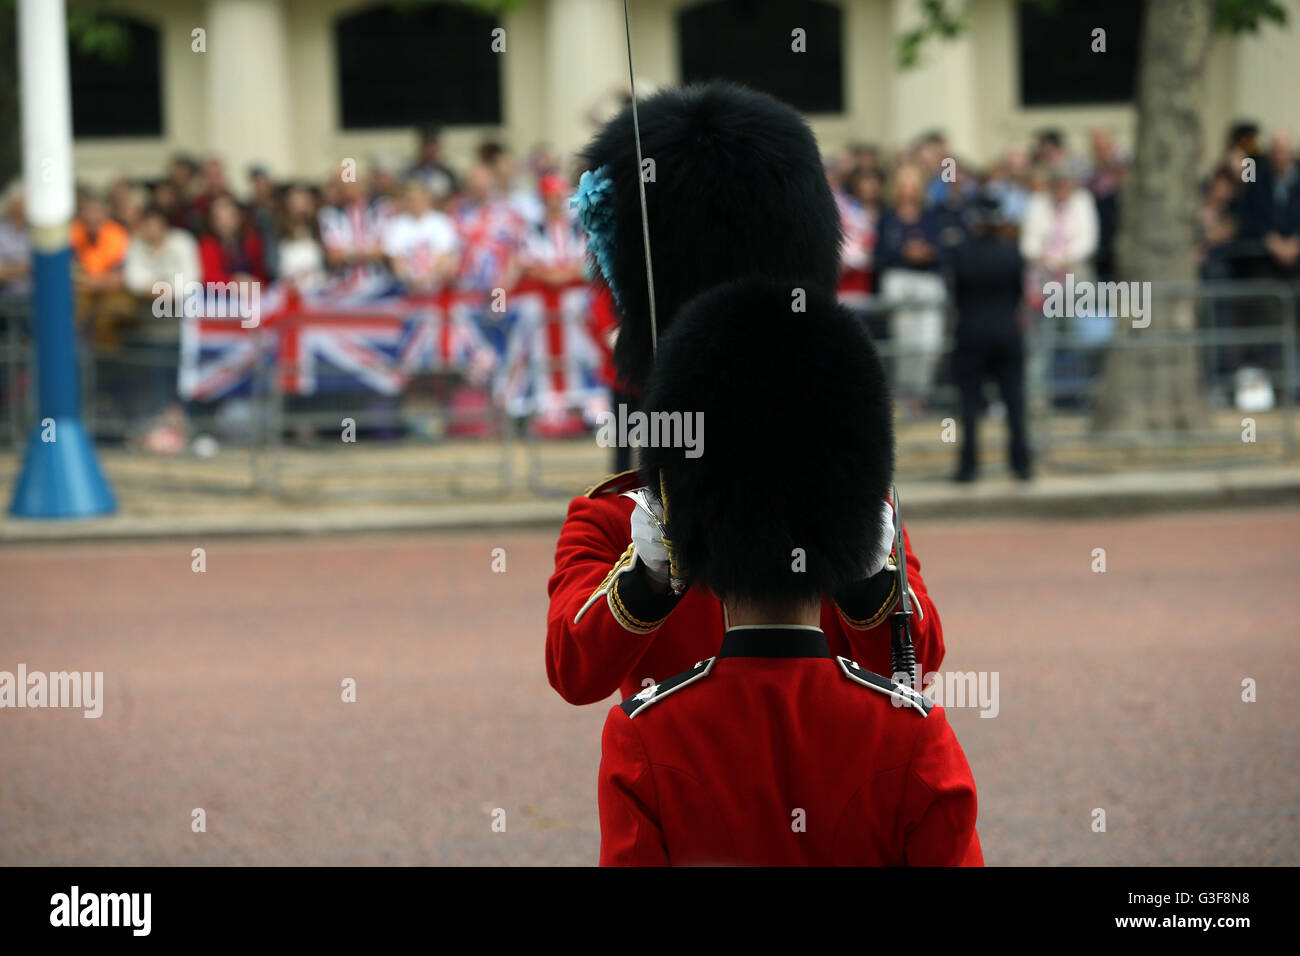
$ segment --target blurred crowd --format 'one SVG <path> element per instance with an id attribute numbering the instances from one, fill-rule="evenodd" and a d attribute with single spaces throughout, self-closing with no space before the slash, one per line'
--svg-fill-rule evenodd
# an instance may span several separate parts
<path id="1" fill-rule="evenodd" d="M 459 174 L 443 160 L 440 130 L 432 126 L 420 129 L 418 154 L 412 163 L 377 155 L 361 165 L 349 159 L 321 182 L 274 182 L 265 168 L 250 167 L 243 201 L 237 198 L 221 159 L 175 155 L 160 178 L 150 180 L 116 179 L 103 191 L 81 187 L 71 234 L 79 314 L 101 346 L 113 346 L 127 326 L 155 299 L 155 283 L 288 280 L 307 293 L 334 282 L 358 293 L 430 293 L 451 284 L 470 291 L 514 287 L 523 278 L 560 285 L 583 277 L 585 240 L 569 208 L 570 182 L 547 147 L 535 147 L 522 162 L 505 146 L 488 140 L 478 147 L 473 165 Z M 5 297 L 26 296 L 30 258 L 20 185 L 8 191 L 0 234 L 0 276 Z"/>
<path id="2" fill-rule="evenodd" d="M 976 196 L 994 198 L 1004 221 L 1017 226 L 1028 265 L 1048 274 L 1073 270 L 1077 276 L 1112 278 L 1115 271 L 1114 249 L 1122 189 L 1131 162 L 1106 128 L 1092 131 L 1084 153 L 1071 152 L 1061 131 L 1046 128 L 1029 145 L 1012 147 L 993 163 L 978 169 L 955 157 L 941 131 L 926 134 L 910 147 L 886 157 L 877 146 L 855 145 L 827 162 L 828 177 L 839 201 L 847 235 L 843 267 L 851 288 L 885 292 L 891 270 L 941 273 L 944 252 L 962 239 Z M 1300 278 L 1300 171 L 1291 137 L 1280 130 L 1264 141 L 1256 123 L 1233 124 L 1217 162 L 1203 183 L 1196 219 L 1197 256 L 1204 278 L 1274 278 L 1290 281 Z"/>
<path id="3" fill-rule="evenodd" d="M 586 242 L 568 203 L 574 173 L 545 145 L 518 156 L 500 142 L 482 141 L 467 169 L 454 170 L 444 157 L 440 128 L 432 124 L 418 130 L 415 156 L 347 159 L 320 182 L 274 181 L 265 168 L 251 167 L 239 199 L 220 158 L 176 155 L 157 179 L 117 178 L 104 190 L 81 188 L 71 233 L 79 319 L 101 349 L 143 344 L 175 351 L 179 323 L 147 322 L 159 282 L 287 282 L 308 293 L 328 287 L 366 294 L 426 294 L 450 287 L 474 293 L 515 287 L 520 280 L 562 285 L 583 279 Z M 1115 241 L 1129 159 L 1106 129 L 1094 130 L 1079 150 L 1058 130 L 1045 129 L 980 168 L 955 155 L 942 131 L 932 131 L 899 151 L 859 143 L 827 159 L 826 170 L 844 225 L 841 295 L 847 303 L 875 307 L 885 315 L 876 331 L 894 350 L 894 382 L 903 405 L 921 411 L 932 400 L 937 376 L 949 375 L 961 394 L 971 436 L 984 378 L 998 382 L 1014 432 L 1011 454 L 1016 472 L 1029 472 L 1023 432 L 1023 341 L 1050 281 L 1115 278 Z M 1195 222 L 1198 262 L 1203 278 L 1300 278 L 1300 171 L 1290 137 L 1279 131 L 1264 140 L 1255 123 L 1234 123 L 1201 192 Z M 30 249 L 20 184 L 5 190 L 0 218 L 0 303 L 28 296 Z M 1076 316 L 1072 333 L 1103 344 L 1113 330 L 1114 315 Z M 1007 273 L 998 280 L 961 278 L 972 262 Z M 984 262 L 986 239 L 1017 255 Z M 945 339 L 956 333 L 952 367 L 941 367 Z M 1240 310 L 1215 309 L 1216 324 L 1237 322 Z M 994 331 L 972 332 L 972 315 L 985 314 Z M 998 310 L 970 302 L 970 296 L 998 297 Z M 956 304 L 957 327 L 946 328 L 949 306 Z"/>
<path id="4" fill-rule="evenodd" d="M 1083 151 L 1074 151 L 1060 130 L 1043 129 L 1027 145 L 1011 147 L 990 165 L 979 169 L 955 156 L 941 130 L 922 135 L 909 147 L 889 154 L 870 144 L 855 145 L 826 161 L 827 176 L 839 204 L 846 238 L 843 250 L 841 296 L 849 303 L 884 305 L 887 320 L 878 332 L 894 350 L 894 384 L 903 403 L 922 410 L 933 395 L 937 374 L 948 373 L 960 396 L 964 429 L 957 479 L 970 481 L 975 475 L 976 420 L 984 406 L 983 387 L 991 379 L 999 388 L 1010 434 L 1008 454 L 1014 472 L 1024 479 L 1030 474 L 1025 419 L 1025 335 L 1058 318 L 1043 315 L 1047 284 L 1115 280 L 1115 244 L 1129 159 L 1106 129 L 1093 130 Z M 1195 222 L 1197 264 L 1204 280 L 1275 278 L 1293 284 L 1300 278 L 1300 173 L 1291 138 L 1280 130 L 1263 142 L 1258 125 L 1242 121 L 1231 126 L 1217 161 L 1202 185 Z M 1052 356 L 1050 368 L 1031 369 L 1059 400 L 1073 390 L 1080 402 L 1101 363 L 1098 352 Z M 1114 333 L 1115 314 L 1073 315 L 1066 332 L 1090 346 L 1103 346 Z M 1254 321 L 1260 312 L 1216 305 L 1211 311 L 1215 327 Z M 1211 373 L 1226 373 L 1254 357 L 1232 348 L 1222 350 Z M 949 331 L 953 339 L 950 368 L 940 369 Z M 957 317 L 954 330 L 945 328 L 949 304 Z"/>

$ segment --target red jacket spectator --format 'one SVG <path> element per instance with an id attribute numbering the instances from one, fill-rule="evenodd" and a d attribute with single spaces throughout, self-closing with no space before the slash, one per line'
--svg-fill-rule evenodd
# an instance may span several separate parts
<path id="1" fill-rule="evenodd" d="M 199 249 L 204 282 L 229 282 L 241 275 L 250 275 L 258 281 L 266 281 L 268 277 L 265 270 L 261 241 L 255 230 L 244 230 L 242 241 L 228 245 L 212 234 L 205 235 L 199 239 Z"/>
<path id="2" fill-rule="evenodd" d="M 214 199 L 208 217 L 208 229 L 198 243 L 204 282 L 226 282 L 249 276 L 256 281 L 267 281 L 268 275 L 265 267 L 262 243 L 257 231 L 247 224 L 238 206 L 229 197 L 219 196 Z"/>

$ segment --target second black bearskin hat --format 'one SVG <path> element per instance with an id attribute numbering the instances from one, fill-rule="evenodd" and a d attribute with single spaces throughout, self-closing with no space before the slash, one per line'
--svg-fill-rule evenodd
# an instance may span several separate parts
<path id="1" fill-rule="evenodd" d="M 883 364 L 860 321 L 831 296 L 806 288 L 805 312 L 795 311 L 798 293 L 787 280 L 744 279 L 706 292 L 681 309 L 647 381 L 645 412 L 702 415 L 702 452 L 680 447 L 642 447 L 640 468 L 644 482 L 667 496 L 668 537 L 687 578 L 733 600 L 787 604 L 809 600 L 861 579 L 879 556 L 881 509 L 890 489 L 894 462 L 893 411 Z"/>
<path id="2" fill-rule="evenodd" d="M 798 280 L 829 292 L 836 288 L 839 274 L 840 218 L 812 132 L 797 111 L 769 95 L 726 82 L 712 83 L 664 90 L 637 103 L 643 159 L 653 161 L 654 179 L 645 185 L 660 336 L 673 323 L 675 312 L 690 298 L 722 282 L 751 274 Z M 629 105 L 608 122 L 587 146 L 582 159 L 589 171 L 601 170 L 610 184 L 605 194 L 610 225 L 608 249 L 596 259 L 615 297 L 622 322 L 613 357 L 620 373 L 634 385 L 642 385 L 653 360 L 633 118 Z"/>

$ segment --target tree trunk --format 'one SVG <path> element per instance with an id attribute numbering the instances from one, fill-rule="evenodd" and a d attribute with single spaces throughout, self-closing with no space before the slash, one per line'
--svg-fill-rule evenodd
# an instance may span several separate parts
<path id="1" fill-rule="evenodd" d="M 1125 281 L 1160 283 L 1195 280 L 1195 218 L 1199 193 L 1198 170 L 1203 137 L 1200 114 L 1203 104 L 1204 70 L 1213 29 L 1213 0 L 1147 0 L 1139 62 L 1136 145 L 1132 167 L 1122 195 L 1121 218 L 1116 243 L 1118 277 Z M 1115 342 L 1107 357 L 1093 423 L 1098 430 L 1187 430 L 1204 416 L 1198 356 L 1193 346 L 1125 348 L 1125 343 L 1149 333 L 1165 336 L 1196 328 L 1196 302 L 1163 298 L 1148 302 L 1150 326 L 1133 329 L 1131 318 L 1118 318 Z"/>

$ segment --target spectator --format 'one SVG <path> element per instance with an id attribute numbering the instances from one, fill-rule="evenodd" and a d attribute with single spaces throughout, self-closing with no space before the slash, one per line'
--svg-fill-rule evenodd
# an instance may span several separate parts
<path id="1" fill-rule="evenodd" d="M 278 256 L 276 266 L 276 278 L 293 281 L 301 290 L 312 291 L 325 282 L 325 259 L 318 232 L 316 199 L 308 188 L 294 184 L 286 190 L 283 197 L 283 212 L 278 223 L 277 236 Z"/>
<path id="2" fill-rule="evenodd" d="M 110 185 L 107 196 L 109 213 L 112 219 L 124 227 L 129 234 L 133 232 L 147 203 L 147 194 L 143 188 L 132 183 L 124 177 L 116 180 Z"/>
<path id="3" fill-rule="evenodd" d="M 847 156 L 823 156 L 823 166 L 828 185 L 836 202 L 842 205 L 849 200 L 845 190 L 847 179 L 852 170 L 848 163 Z"/>
<path id="4" fill-rule="evenodd" d="M 176 402 L 176 364 L 179 353 L 181 315 L 136 308 L 137 321 L 124 330 L 124 341 L 133 355 L 133 369 L 129 381 L 120 383 L 115 396 L 131 420 L 142 421 L 170 405 L 169 417 L 183 421 L 184 416 Z M 160 293 L 167 296 L 166 302 L 186 303 L 187 285 L 201 278 L 198 250 L 194 239 L 187 231 L 171 226 L 165 211 L 158 206 L 149 206 L 143 211 L 130 240 L 125 260 L 124 279 L 126 291 L 140 300 L 159 300 Z M 172 437 L 169 430 L 157 431 L 157 425 L 146 430 L 144 440 L 147 447 L 157 451 L 168 443 L 159 441 L 165 436 Z"/>
<path id="5" fill-rule="evenodd" d="M 175 185 L 170 179 L 162 179 L 155 184 L 152 191 L 152 204 L 162 209 L 167 216 L 171 226 L 178 228 L 188 228 L 189 223 L 187 206 L 183 203 Z"/>
<path id="6" fill-rule="evenodd" d="M 107 205 L 94 193 L 84 192 L 80 198 L 78 218 L 71 225 L 70 242 L 75 258 L 73 271 L 78 299 L 78 314 L 91 327 L 96 344 L 103 349 L 116 349 L 121 345 L 121 322 L 134 313 L 134 301 L 123 289 L 122 269 L 129 238 L 124 228 L 108 217 Z"/>
<path id="7" fill-rule="evenodd" d="M 389 154 L 378 153 L 372 156 L 369 165 L 371 205 L 381 229 L 387 219 L 398 214 L 404 206 L 405 182 L 402 177 L 401 165 L 399 161 Z"/>
<path id="8" fill-rule="evenodd" d="M 868 170 L 877 174 L 882 184 L 884 179 L 884 171 L 882 159 L 879 148 L 874 145 L 863 143 L 854 143 L 848 149 L 848 159 L 852 168 Z"/>
<path id="9" fill-rule="evenodd" d="M 877 230 L 883 210 L 883 178 L 875 167 L 856 167 L 849 176 L 845 195 L 840 205 L 842 224 L 845 236 L 841 257 L 841 294 L 850 297 L 865 296 L 874 291 L 874 256 L 877 239 Z"/>
<path id="10" fill-rule="evenodd" d="M 546 219 L 546 210 L 539 193 L 539 179 L 545 172 L 537 173 L 530 167 L 526 169 L 524 175 L 519 175 L 518 166 L 508 149 L 500 146 L 500 151 L 491 163 L 500 193 L 516 211 L 525 227 L 541 224 Z"/>
<path id="11" fill-rule="evenodd" d="M 1026 149 L 1015 147 L 1006 152 L 1002 160 L 991 172 L 984 192 L 998 200 L 1002 217 L 1006 223 L 1019 226 L 1023 220 L 1031 192 L 1028 173 L 1028 155 Z"/>
<path id="12" fill-rule="evenodd" d="M 1022 226 L 1020 245 L 1022 254 L 1035 272 L 1035 287 L 1040 298 L 1042 284 L 1052 279 L 1063 281 L 1066 273 L 1073 273 L 1076 282 L 1094 279 L 1093 261 L 1098 245 L 1098 226 L 1096 206 L 1090 194 L 1078 186 L 1067 164 L 1059 163 L 1047 170 L 1048 190 L 1031 195 Z"/>
<path id="13" fill-rule="evenodd" d="M 406 178 L 415 178 L 421 180 L 433 196 L 436 203 L 444 203 L 459 189 L 457 178 L 451 168 L 442 161 L 441 127 L 433 123 L 425 125 L 419 131 L 418 161 L 407 171 Z"/>
<path id="14" fill-rule="evenodd" d="M 1032 158 L 1034 164 L 1042 167 L 1049 168 L 1064 163 L 1068 163 L 1069 158 L 1065 148 L 1063 135 L 1058 129 L 1043 129 L 1036 134 L 1034 150 Z"/>
<path id="15" fill-rule="evenodd" d="M 529 169 L 533 175 L 539 179 L 549 173 L 561 173 L 561 161 L 549 144 L 545 143 L 536 143 L 529 152 L 527 163 Z"/>
<path id="16" fill-rule="evenodd" d="M 204 282 L 263 282 L 267 277 L 260 238 L 254 228 L 246 222 L 244 215 L 233 199 L 225 194 L 212 197 L 205 232 L 198 242 Z"/>
<path id="17" fill-rule="evenodd" d="M 881 292 L 885 299 L 897 304 L 890 316 L 890 338 L 896 354 L 896 384 L 900 394 L 910 400 L 917 411 L 922 408 L 931 387 L 942 344 L 944 285 L 941 276 L 940 240 L 941 222 L 938 216 L 923 205 L 924 181 L 919 167 L 906 163 L 895 171 L 892 207 L 882 214 L 875 259 L 881 272 Z"/>
<path id="18" fill-rule="evenodd" d="M 21 180 L 15 179 L 6 189 L 0 202 L 0 252 L 0 303 L 26 299 L 30 293 L 31 253 L 30 233 L 26 221 L 23 189 Z"/>
<path id="19" fill-rule="evenodd" d="M 1238 181 L 1227 165 L 1215 168 L 1208 181 L 1196 216 L 1197 260 L 1201 279 L 1212 281 L 1236 278 L 1237 263 L 1233 254 L 1238 229 L 1235 200 Z M 1216 343 L 1211 348 L 1211 369 L 1220 383 L 1241 363 L 1241 345 Z M 1225 331 L 1232 328 L 1239 303 L 1228 300 L 1216 300 L 1210 306 L 1212 324 L 1216 331 Z"/>
<path id="20" fill-rule="evenodd" d="M 946 157 L 947 171 L 942 172 L 940 180 L 946 188 L 942 191 L 935 191 L 931 207 L 940 223 L 939 242 L 942 254 L 960 244 L 967 237 L 967 198 L 969 190 L 977 188 L 977 180 L 955 158 Z"/>
<path id="21" fill-rule="evenodd" d="M 461 259 L 458 270 L 458 281 L 462 288 L 480 291 L 511 287 L 517 271 L 517 257 L 524 230 L 523 220 L 509 202 L 497 194 L 497 178 L 489 166 L 479 163 L 472 168 L 466 178 L 464 199 L 455 217 L 461 240 Z"/>
<path id="22" fill-rule="evenodd" d="M 1127 174 L 1128 160 L 1119 151 L 1109 130 L 1098 128 L 1091 134 L 1092 166 L 1085 184 L 1096 202 L 1098 223 L 1098 246 L 1095 262 L 1096 271 L 1101 279 L 1108 280 L 1114 276 L 1114 243 L 1119 221 L 1119 205 L 1122 186 Z"/>
<path id="23" fill-rule="evenodd" d="M 201 182 L 199 178 L 199 166 L 197 162 L 192 156 L 183 153 L 174 155 L 169 163 L 167 173 L 167 180 L 175 190 L 182 204 L 187 205 L 191 202 L 201 187 Z"/>
<path id="24" fill-rule="evenodd" d="M 75 256 L 80 288 L 92 292 L 121 289 L 121 269 L 125 256 L 129 237 L 124 227 L 110 218 L 105 202 L 97 195 L 86 193 L 81 198 L 78 216 L 71 225 L 70 241 Z"/>
<path id="25" fill-rule="evenodd" d="M 916 142 L 911 151 L 911 163 L 919 168 L 925 184 L 923 198 L 927 204 L 937 203 L 946 190 L 946 184 L 942 182 L 943 160 L 949 156 L 946 137 L 942 131 L 934 130 L 922 135 Z"/>
<path id="26" fill-rule="evenodd" d="M 155 205 L 144 210 L 130 239 L 124 262 L 124 286 L 131 295 L 144 298 L 156 295 L 154 289 L 155 283 L 165 283 L 169 286 L 175 285 L 176 297 L 183 296 L 186 284 L 193 281 L 200 281 L 202 276 L 197 245 L 192 235 L 171 225 L 165 210 Z"/>
<path id="27" fill-rule="evenodd" d="M 1053 331 L 1060 316 L 1049 316 L 1041 312 L 1047 298 L 1046 283 L 1055 282 L 1067 286 L 1072 275 L 1075 286 L 1095 280 L 1093 261 L 1098 246 L 1098 226 L 1096 205 L 1090 193 L 1078 186 L 1067 164 L 1059 163 L 1047 171 L 1048 188 L 1031 196 L 1020 235 L 1020 250 L 1029 266 L 1026 272 L 1026 298 L 1033 308 L 1040 311 L 1040 326 L 1052 323 Z M 1097 356 L 1083 356 L 1067 351 L 1052 354 L 1050 372 L 1042 361 L 1032 362 L 1035 380 L 1044 382 L 1049 375 L 1051 396 L 1075 403 L 1082 399 Z M 1104 343 L 1113 333 L 1114 317 L 1106 315 L 1074 315 L 1065 329 L 1071 334 L 1089 339 L 1094 346 Z"/>
<path id="28" fill-rule="evenodd" d="M 529 227 L 521 256 L 523 271 L 527 277 L 551 285 L 564 285 L 580 281 L 584 276 L 586 248 L 586 238 L 567 202 L 572 190 L 567 180 L 555 172 L 541 176 L 539 190 L 544 210 L 544 220 Z"/>
<path id="29" fill-rule="evenodd" d="M 172 224 L 187 229 L 193 233 L 198 233 L 202 225 L 202 219 L 194 207 L 194 201 L 202 186 L 202 181 L 199 175 L 199 164 L 191 156 L 184 154 L 176 154 L 169 163 L 165 181 L 176 196 L 176 205 L 172 212 Z M 166 203 L 166 195 L 162 201 Z"/>
<path id="30" fill-rule="evenodd" d="M 409 291 L 428 292 L 438 289 L 455 274 L 458 239 L 455 227 L 449 216 L 433 208 L 433 196 L 421 181 L 413 180 L 405 188 L 402 210 L 390 218 L 384 230 L 383 249 L 395 278 Z"/>
<path id="31" fill-rule="evenodd" d="M 248 170 L 251 199 L 247 211 L 251 226 L 257 230 L 263 248 L 265 264 L 268 274 L 273 275 L 278 272 L 278 224 L 276 188 L 266 168 L 259 165 L 252 165 Z"/>
<path id="32" fill-rule="evenodd" d="M 1226 138 L 1224 158 L 1224 162 L 1237 182 L 1242 182 L 1246 159 L 1257 160 L 1259 153 L 1258 139 L 1259 135 L 1259 128 L 1257 124 L 1249 121 L 1238 121 L 1231 126 Z"/>
<path id="33" fill-rule="evenodd" d="M 1264 245 L 1270 257 L 1270 268 L 1274 277 L 1289 280 L 1300 276 L 1300 169 L 1296 163 L 1293 142 L 1287 134 L 1278 132 L 1274 134 L 1270 143 L 1268 170 L 1268 193 L 1265 198 L 1270 199 L 1267 218 L 1268 228 L 1263 237 Z"/>
<path id="34" fill-rule="evenodd" d="M 1197 241 L 1197 257 L 1203 279 L 1224 279 L 1233 277 L 1232 263 L 1227 254 L 1230 244 L 1237 234 L 1237 224 L 1234 213 L 1234 202 L 1237 181 L 1227 166 L 1219 166 L 1212 173 L 1203 195 L 1196 219 Z"/>
<path id="35" fill-rule="evenodd" d="M 1008 455 L 1011 468 L 1020 480 L 1029 480 L 1031 474 L 1027 435 L 1024 378 L 1024 346 L 1019 314 L 1022 296 L 1023 261 L 1014 238 L 1015 227 L 1002 215 L 998 198 L 984 195 L 977 201 L 970 234 L 951 254 L 951 279 L 957 315 L 953 370 L 961 395 L 963 429 L 959 466 L 954 478 L 957 482 L 975 481 L 978 465 L 978 421 L 983 405 L 983 385 L 990 378 L 996 383 L 1006 409 L 1009 432 Z"/>
<path id="36" fill-rule="evenodd" d="M 319 212 L 319 231 L 327 265 L 331 271 L 340 274 L 359 289 L 375 290 L 392 282 L 385 266 L 382 245 L 382 224 L 361 183 L 355 180 L 331 180 L 326 184 L 329 189 L 336 192 L 338 205 L 324 205 Z"/>
<path id="37" fill-rule="evenodd" d="M 234 197 L 226 182 L 224 165 L 218 156 L 208 156 L 202 162 L 200 187 L 192 202 L 193 217 L 198 222 L 206 222 L 211 207 L 215 200 L 222 197 Z"/>

